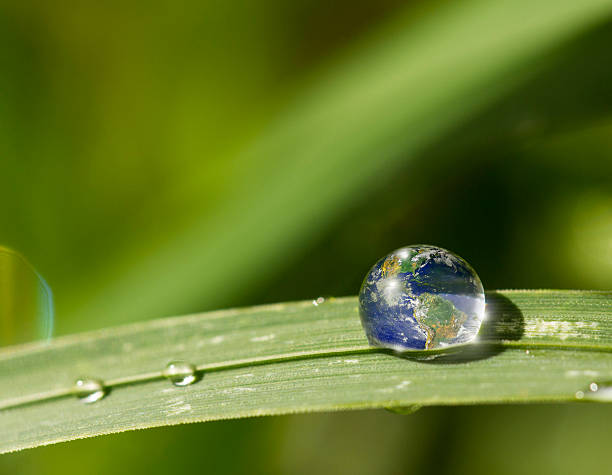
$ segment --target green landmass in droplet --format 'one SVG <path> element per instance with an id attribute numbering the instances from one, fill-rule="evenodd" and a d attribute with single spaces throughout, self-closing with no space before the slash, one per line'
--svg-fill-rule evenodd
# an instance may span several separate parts
<path id="1" fill-rule="evenodd" d="M 426 293 L 419 296 L 419 306 L 422 310 L 415 313 L 415 318 L 420 326 L 427 334 L 426 348 L 429 349 L 439 346 L 439 344 L 456 338 L 461 327 L 467 320 L 467 314 L 456 308 L 452 302 L 438 295 Z"/>

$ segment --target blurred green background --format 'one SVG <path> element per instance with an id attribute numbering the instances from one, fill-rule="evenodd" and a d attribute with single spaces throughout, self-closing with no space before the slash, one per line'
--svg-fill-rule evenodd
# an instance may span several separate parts
<path id="1" fill-rule="evenodd" d="M 348 1 L 260 1 L 226 2 L 0 2 L 0 243 L 19 250 L 36 266 L 55 292 L 58 335 L 134 321 L 240 305 L 356 294 L 363 276 L 375 259 L 404 244 L 431 243 L 456 251 L 476 268 L 486 288 L 612 288 L 612 4 L 608 1 Z M 74 442 L 0 457 L 0 473 L 165 473 L 190 469 L 211 473 L 526 473 L 572 473 L 605 470 L 612 436 L 608 426 L 612 406 L 558 406 L 426 408 L 408 417 L 379 411 L 266 418 L 157 429 Z"/>

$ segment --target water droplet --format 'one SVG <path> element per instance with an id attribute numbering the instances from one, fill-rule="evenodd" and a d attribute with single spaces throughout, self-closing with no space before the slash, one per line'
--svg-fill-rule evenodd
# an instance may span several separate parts
<path id="1" fill-rule="evenodd" d="M 477 274 L 465 260 L 444 249 L 427 245 L 416 245 L 399 249 L 378 261 L 370 270 L 363 282 L 359 296 L 361 320 L 368 339 L 372 345 L 390 348 L 399 351 L 412 350 L 437 349 L 471 342 L 476 338 L 485 314 L 485 299 L 483 287 Z"/>
<path id="2" fill-rule="evenodd" d="M 575 394 L 575 398 L 578 399 L 583 399 L 584 397 L 584 392 L 582 391 L 577 391 Z"/>
<path id="3" fill-rule="evenodd" d="M 584 392 L 583 399 L 593 401 L 607 402 L 612 401 L 612 382 L 607 382 L 601 383 L 593 382 L 589 384 L 588 391 Z"/>
<path id="4" fill-rule="evenodd" d="M 403 415 L 409 415 L 413 414 L 422 408 L 423 406 L 419 404 L 412 404 L 414 405 L 400 406 L 395 406 L 384 408 L 388 411 L 396 414 Z"/>
<path id="5" fill-rule="evenodd" d="M 527 350 L 525 352 L 526 355 L 529 355 L 531 353 L 529 352 L 531 351 Z"/>
<path id="6" fill-rule="evenodd" d="M 20 253 L 0 245 L 0 346 L 15 344 L 41 339 L 50 339 L 53 329 L 53 298 L 50 288 L 44 280 Z"/>
<path id="7" fill-rule="evenodd" d="M 185 361 L 173 361 L 168 364 L 163 372 L 163 376 L 171 381 L 176 386 L 186 386 L 192 384 L 198 380 L 198 374 L 195 366 Z"/>
<path id="8" fill-rule="evenodd" d="M 73 389 L 73 394 L 77 396 L 83 403 L 92 403 L 100 400 L 105 397 L 107 391 L 102 381 L 90 378 L 79 378 L 75 383 Z"/>
<path id="9" fill-rule="evenodd" d="M 318 306 L 324 303 L 325 302 L 325 298 L 320 296 L 312 301 L 312 303 L 314 306 Z"/>

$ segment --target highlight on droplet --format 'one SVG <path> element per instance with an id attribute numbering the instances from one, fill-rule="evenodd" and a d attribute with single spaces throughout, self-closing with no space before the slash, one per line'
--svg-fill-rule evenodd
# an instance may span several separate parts
<path id="1" fill-rule="evenodd" d="M 7 247 L 0 246 L 0 346 L 3 346 L 50 338 L 53 332 L 54 318 L 53 296 L 50 288 L 42 277 L 28 261 L 19 253 Z"/>

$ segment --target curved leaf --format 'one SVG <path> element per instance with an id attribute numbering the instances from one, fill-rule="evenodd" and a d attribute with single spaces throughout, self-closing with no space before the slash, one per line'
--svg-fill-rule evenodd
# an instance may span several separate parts
<path id="1" fill-rule="evenodd" d="M 221 419 L 302 412 L 423 405 L 561 401 L 572 401 L 593 382 L 612 381 L 612 292 L 584 291 L 532 291 L 498 291 L 487 295 L 487 320 L 480 333 L 480 343 L 431 359 L 431 353 L 416 352 L 404 357 L 369 347 L 361 327 L 355 297 L 332 299 L 316 306 L 311 302 L 287 303 L 169 318 L 59 338 L 51 343 L 8 348 L 0 351 L 0 452 L 133 429 Z M 197 384 L 177 388 L 161 377 L 166 363 L 180 358 L 196 365 L 202 376 Z M 103 379 L 110 393 L 96 404 L 83 404 L 71 395 L 72 383 L 81 375 Z"/>

